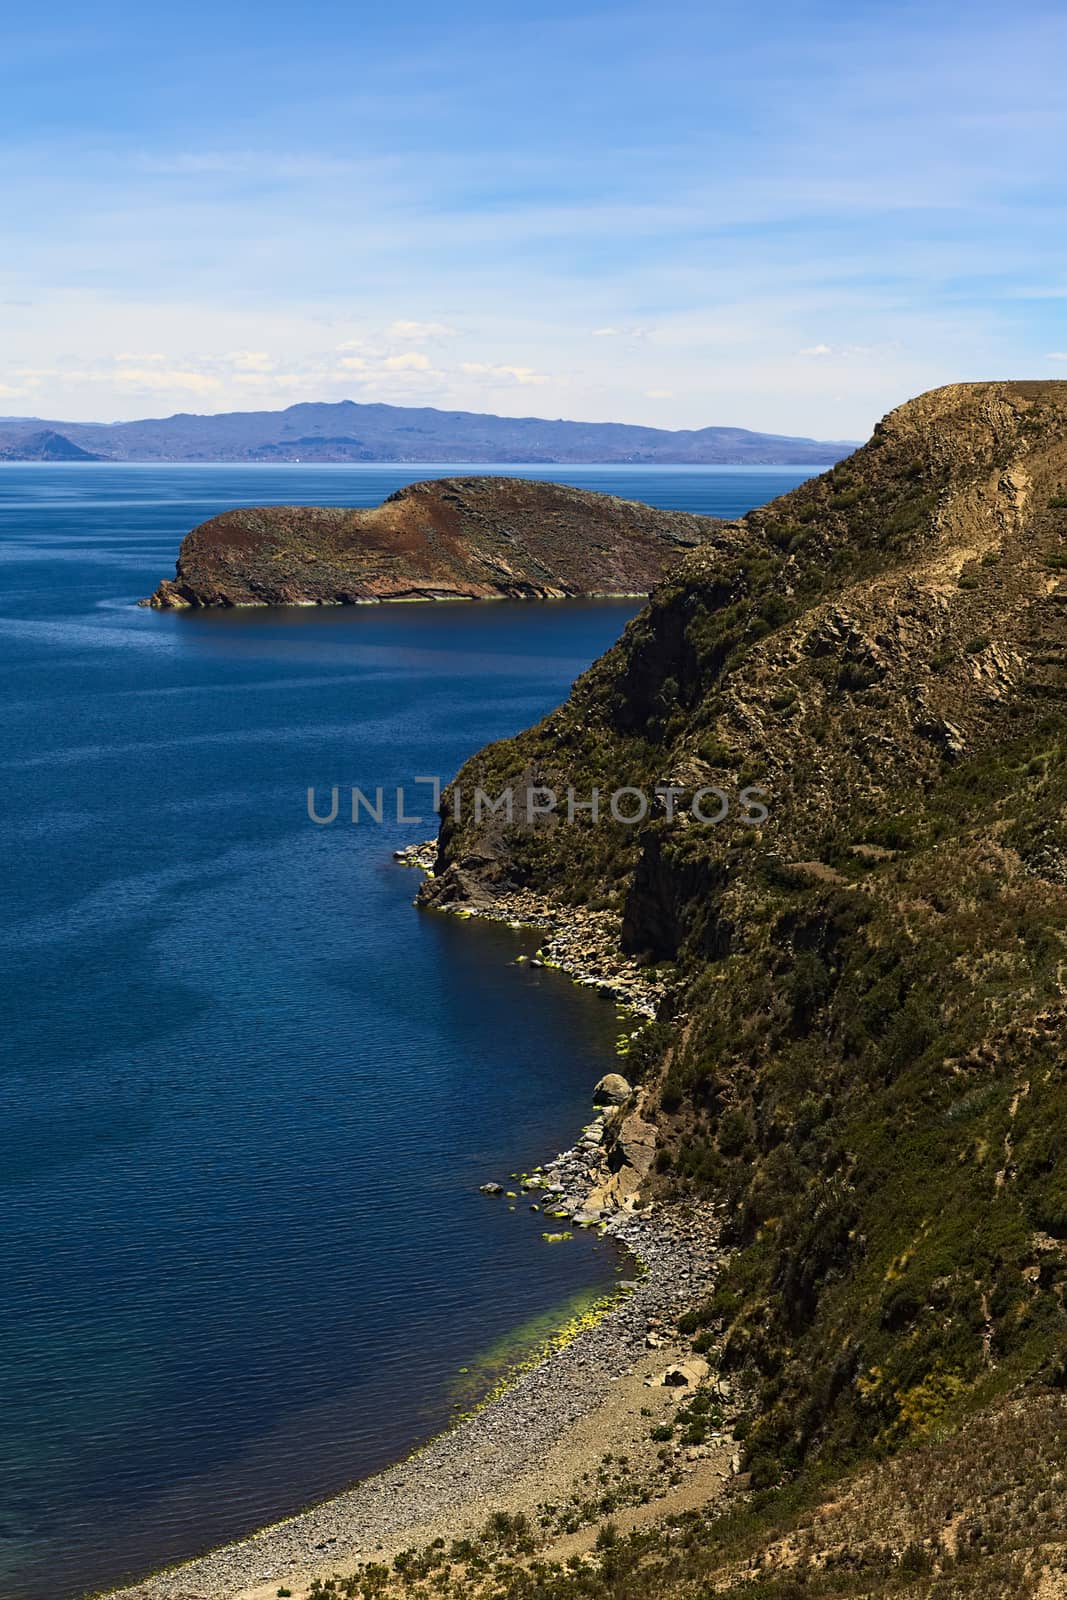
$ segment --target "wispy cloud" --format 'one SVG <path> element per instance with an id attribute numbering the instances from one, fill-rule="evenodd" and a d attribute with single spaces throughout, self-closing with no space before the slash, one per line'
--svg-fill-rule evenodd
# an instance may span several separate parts
<path id="1" fill-rule="evenodd" d="M 410 339 L 422 341 L 436 338 L 445 339 L 454 337 L 456 333 L 455 329 L 446 324 L 435 322 L 425 322 L 401 319 L 391 323 L 386 331 L 389 337 L 405 340 Z"/>
<path id="2" fill-rule="evenodd" d="M 611 326 L 594 328 L 591 332 L 591 336 L 595 338 L 617 338 L 640 339 L 648 337 L 650 330 L 642 327 L 619 328 Z"/>
<path id="3" fill-rule="evenodd" d="M 420 371 L 430 371 L 432 364 L 428 356 L 420 352 L 409 352 L 388 357 L 384 360 L 383 365 L 386 371 L 395 372 L 407 370 Z"/>
<path id="4" fill-rule="evenodd" d="M 497 379 L 508 380 L 520 385 L 530 385 L 539 386 L 547 384 L 552 381 L 548 376 L 528 367 L 504 364 L 494 365 L 478 362 L 463 362 L 460 369 L 469 376 L 486 376 Z"/>
<path id="5" fill-rule="evenodd" d="M 176 369 L 149 368 L 121 368 L 114 374 L 116 384 L 126 390 L 134 392 L 149 392 L 209 394 L 220 389 L 222 385 L 218 377 L 208 373 Z"/>
<path id="6" fill-rule="evenodd" d="M 248 372 L 263 372 L 270 371 L 276 364 L 269 352 L 252 350 L 239 350 L 228 353 L 223 359 L 239 371 Z"/>

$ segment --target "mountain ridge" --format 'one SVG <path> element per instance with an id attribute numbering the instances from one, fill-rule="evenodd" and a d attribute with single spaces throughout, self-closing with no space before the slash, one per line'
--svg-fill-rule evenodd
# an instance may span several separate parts
<path id="1" fill-rule="evenodd" d="M 15 445 L 0 445 L 0 460 L 68 462 L 72 461 L 93 462 L 106 459 L 97 453 L 83 449 L 64 435 L 49 427 L 36 429 L 22 437 Z"/>
<path id="2" fill-rule="evenodd" d="M 32 436 L 46 430 L 61 436 L 70 445 L 112 461 L 351 461 L 531 464 L 621 462 L 679 464 L 828 465 L 855 447 L 848 441 L 823 441 L 728 427 L 670 430 L 628 424 L 501 416 L 456 410 L 347 402 L 302 402 L 281 410 L 209 414 L 177 413 L 170 417 L 108 424 L 64 422 L 33 418 L 0 418 L 0 452 L 4 459 L 39 459 L 18 454 Z"/>

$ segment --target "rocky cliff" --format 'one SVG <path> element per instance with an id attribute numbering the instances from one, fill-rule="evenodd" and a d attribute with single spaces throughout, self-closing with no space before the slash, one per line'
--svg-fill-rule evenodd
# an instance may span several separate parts
<path id="1" fill-rule="evenodd" d="M 808 1470 L 824 1475 L 932 1435 L 1000 1397 L 1064 1384 L 1067 1340 L 1067 838 L 1067 383 L 1002 382 L 945 387 L 892 411 L 863 448 L 828 473 L 734 523 L 719 525 L 670 572 L 616 646 L 579 681 L 568 703 L 526 734 L 478 753 L 445 797 L 436 871 L 421 894 L 428 905 L 539 892 L 613 916 L 625 952 L 674 973 L 674 998 L 641 1042 L 642 1114 L 657 1131 L 656 1184 L 665 1192 L 713 1191 L 729 1202 L 736 1262 L 696 1327 L 747 1387 L 746 1466 L 760 1487 Z M 562 798 L 625 785 L 653 796 L 640 824 L 564 813 Z M 561 803 L 532 817 L 474 816 L 470 794 L 550 789 Z M 723 822 L 701 822 L 698 790 L 720 790 L 729 803 Z M 762 825 L 736 799 L 749 787 L 765 790 Z"/>
<path id="2" fill-rule="evenodd" d="M 518 598 L 646 594 L 667 566 L 710 534 L 716 521 L 549 483 L 497 477 L 440 479 L 412 484 L 373 509 L 278 507 L 229 511 L 195 528 L 182 543 L 175 579 L 163 581 L 147 603 L 157 608 L 311 604 L 352 604 L 387 600 Z"/>

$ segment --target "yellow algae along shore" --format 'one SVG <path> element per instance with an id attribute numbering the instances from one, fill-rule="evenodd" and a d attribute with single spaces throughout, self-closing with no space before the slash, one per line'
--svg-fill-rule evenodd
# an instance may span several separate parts
<path id="1" fill-rule="evenodd" d="M 577 1550 L 595 1537 L 595 1523 L 608 1507 L 619 1526 L 632 1526 L 708 1499 L 728 1480 L 736 1462 L 726 1423 L 729 1397 L 716 1390 L 720 1430 L 682 1469 L 656 1440 L 711 1379 L 677 1328 L 677 1319 L 712 1288 L 719 1260 L 717 1212 L 706 1206 L 673 1209 L 654 1218 L 620 1212 L 604 1228 L 632 1257 L 638 1273 L 609 1295 L 579 1295 L 551 1315 L 539 1317 L 490 1347 L 456 1378 L 458 1421 L 405 1460 L 318 1506 L 113 1594 L 134 1600 L 273 1600 L 282 1588 L 299 1600 L 319 1581 L 356 1574 L 362 1564 L 389 1561 L 405 1550 L 479 1538 L 495 1517 L 515 1519 L 537 1545 Z"/>
<path id="2" fill-rule="evenodd" d="M 639 1193 L 647 1152 L 638 1137 L 629 1161 L 626 1129 L 640 1128 L 641 1091 L 613 1076 L 598 1114 L 575 1147 L 521 1181 L 529 1199 L 539 1196 L 555 1229 L 544 1236 L 566 1248 L 566 1219 L 597 1228 L 620 1249 L 621 1282 L 613 1293 L 585 1292 L 522 1325 L 484 1351 L 456 1376 L 453 1397 L 457 1421 L 401 1462 L 325 1502 L 118 1592 L 126 1600 L 273 1600 L 282 1592 L 303 1600 L 326 1581 L 347 1578 L 421 1547 L 477 1541 L 492 1527 L 519 1528 L 531 1546 L 574 1554 L 591 1543 L 605 1514 L 623 1529 L 708 1502 L 737 1469 L 729 1392 L 678 1329 L 678 1318 L 710 1294 L 720 1263 L 720 1214 L 712 1203 L 679 1205 L 654 1212 Z M 580 927 L 560 927 L 551 906 L 522 902 L 487 910 L 494 920 L 506 915 L 545 930 L 541 959 L 578 983 L 626 984 L 618 1019 L 642 1024 L 661 996 L 645 975 L 631 972 L 594 916 Z M 691 1406 L 701 1408 L 689 1448 L 664 1448 L 663 1439 Z M 429 870 L 431 846 L 400 853 L 408 863 Z M 621 1177 L 608 1171 L 607 1149 L 614 1142 L 625 1158 Z"/>

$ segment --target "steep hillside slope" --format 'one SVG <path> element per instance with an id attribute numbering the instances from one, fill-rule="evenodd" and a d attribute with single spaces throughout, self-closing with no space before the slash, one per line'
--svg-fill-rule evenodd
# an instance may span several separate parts
<path id="1" fill-rule="evenodd" d="M 553 598 L 574 595 L 638 595 L 647 593 L 666 567 L 715 530 L 716 521 L 548 483 L 496 477 L 433 480 L 408 486 L 372 510 L 282 507 L 229 511 L 194 529 L 182 543 L 175 579 L 162 582 L 148 603 L 163 609 L 203 606 L 337 604 L 416 599 Z"/>
<path id="2" fill-rule="evenodd" d="M 1067 382 L 952 385 L 891 412 L 866 446 L 825 476 L 713 533 L 673 571 L 617 645 L 581 679 L 567 703 L 526 734 L 478 753 L 446 794 L 436 874 L 422 890 L 425 904 L 488 899 L 521 885 L 614 913 L 625 950 L 678 968 L 680 996 L 642 1040 L 647 1117 L 658 1128 L 657 1186 L 664 1192 L 712 1188 L 731 1200 L 734 1267 L 692 1331 L 736 1372 L 750 1397 L 744 1462 L 760 1488 L 800 1471 L 827 1474 L 931 1436 L 1002 1396 L 1067 1384 L 1067 839 Z M 514 791 L 676 787 L 638 826 L 555 813 L 474 820 L 470 794 Z M 718 826 L 696 819 L 694 791 L 713 786 L 727 795 L 730 813 Z M 767 819 L 758 827 L 736 797 L 747 785 L 763 788 Z"/>

